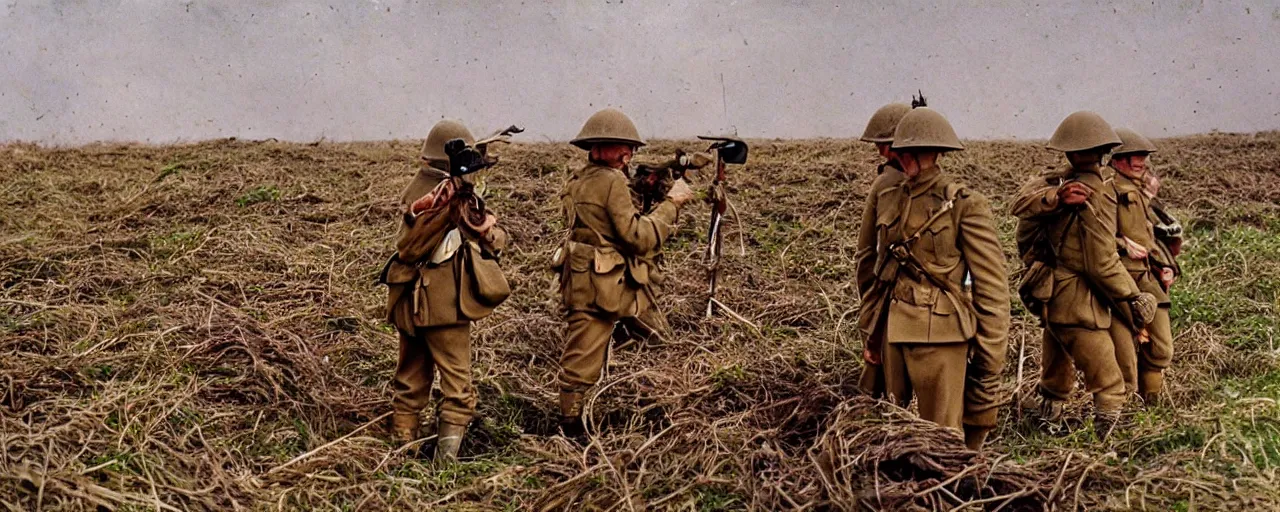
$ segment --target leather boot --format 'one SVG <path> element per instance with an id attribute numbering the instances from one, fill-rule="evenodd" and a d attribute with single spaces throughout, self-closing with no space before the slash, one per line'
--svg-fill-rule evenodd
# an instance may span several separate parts
<path id="1" fill-rule="evenodd" d="M 1106 440 L 1111 434 L 1120 420 L 1120 412 L 1100 412 L 1095 412 L 1094 419 L 1094 431 L 1100 441 Z"/>
<path id="2" fill-rule="evenodd" d="M 408 443 L 418 439 L 420 430 L 419 415 L 416 413 L 405 413 L 395 412 L 392 417 L 392 432 L 395 440 L 401 443 Z"/>
<path id="3" fill-rule="evenodd" d="M 1148 405 L 1153 405 L 1158 404 L 1163 394 L 1163 376 L 1162 372 L 1156 371 L 1144 371 L 1139 374 L 1139 392 L 1144 401 Z"/>
<path id="4" fill-rule="evenodd" d="M 437 424 L 437 443 L 434 458 L 435 462 L 440 463 L 451 463 L 456 462 L 461 443 L 466 431 L 466 426 L 453 424 L 440 421 Z"/>
<path id="5" fill-rule="evenodd" d="M 984 427 L 965 424 L 963 427 L 965 443 L 968 448 L 975 451 L 980 451 L 989 433 L 993 429 L 990 427 Z"/>
<path id="6" fill-rule="evenodd" d="M 581 409 L 583 397 L 583 393 L 569 392 L 562 391 L 559 396 L 560 413 L 561 415 L 560 425 L 562 434 L 566 437 L 578 439 L 585 436 L 585 428 L 582 422 L 581 415 Z"/>
<path id="7" fill-rule="evenodd" d="M 1044 421 L 1056 423 L 1060 421 L 1064 413 L 1064 402 L 1046 397 L 1042 397 L 1039 409 L 1040 416 Z"/>

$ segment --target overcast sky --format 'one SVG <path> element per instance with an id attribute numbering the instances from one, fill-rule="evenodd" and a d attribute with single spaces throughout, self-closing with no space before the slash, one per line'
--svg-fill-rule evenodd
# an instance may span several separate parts
<path id="1" fill-rule="evenodd" d="M 1219 131 L 1280 129 L 1280 2 L 1216 1 L 1103 2 L 1062 0 L 1040 2 L 886 0 L 838 3 L 794 0 L 718 2 L 657 0 L 414 2 L 396 0 L 262 1 L 241 0 L 145 1 L 3 0 L 0 9 L 0 138 L 67 144 L 101 140 L 175 141 L 222 137 L 351 140 L 422 137 L 442 117 L 458 117 L 478 132 L 513 123 L 528 127 L 524 140 L 568 140 L 594 110 L 615 105 L 631 115 L 645 137 L 678 137 L 734 131 L 745 137 L 846 137 L 859 135 L 870 113 L 888 101 L 906 101 L 919 88 L 965 138 L 1046 138 L 1065 115 L 1078 109 L 1095 109 L 1114 124 L 1156 136 Z"/>

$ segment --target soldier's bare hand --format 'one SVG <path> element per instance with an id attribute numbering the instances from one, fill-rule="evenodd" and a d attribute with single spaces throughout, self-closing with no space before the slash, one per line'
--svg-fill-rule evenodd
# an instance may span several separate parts
<path id="1" fill-rule="evenodd" d="M 1166 267 L 1160 269 L 1160 279 L 1164 286 L 1166 290 L 1170 288 L 1175 281 L 1176 280 L 1176 276 L 1173 268 Z"/>
<path id="2" fill-rule="evenodd" d="M 1148 173 L 1144 181 L 1144 193 L 1150 198 L 1155 198 L 1158 194 L 1161 185 L 1159 177 L 1152 173 Z"/>
<path id="3" fill-rule="evenodd" d="M 680 179 L 673 182 L 671 188 L 667 194 L 667 198 L 678 206 L 682 205 L 694 197 L 694 193 L 687 183 L 684 179 Z"/>
<path id="4" fill-rule="evenodd" d="M 1137 340 L 1139 344 L 1144 344 L 1150 342 L 1150 334 L 1148 329 L 1144 328 L 1137 334 Z"/>
<path id="5" fill-rule="evenodd" d="M 1070 182 L 1059 187 L 1058 194 L 1059 199 L 1063 204 L 1072 205 L 1080 205 L 1086 203 L 1093 192 L 1091 188 L 1084 184 L 1079 182 Z"/>
<path id="6" fill-rule="evenodd" d="M 1122 237 L 1128 257 L 1133 260 L 1137 260 L 1139 261 L 1147 259 L 1149 253 L 1148 249 L 1135 241 L 1127 237 Z"/>
<path id="7" fill-rule="evenodd" d="M 868 348 L 864 348 L 863 357 L 865 362 L 869 364 L 876 365 L 883 364 L 879 353 L 873 351 Z"/>

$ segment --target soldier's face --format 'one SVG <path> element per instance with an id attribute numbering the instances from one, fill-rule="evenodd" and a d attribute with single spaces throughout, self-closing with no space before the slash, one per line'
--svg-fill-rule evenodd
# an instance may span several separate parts
<path id="1" fill-rule="evenodd" d="M 1095 152 L 1085 152 L 1070 152 L 1066 153 L 1066 156 L 1073 168 L 1078 168 L 1087 167 L 1099 164 L 1103 155 L 1103 154 Z"/>
<path id="2" fill-rule="evenodd" d="M 878 152 L 881 156 L 887 160 L 892 159 L 891 143 L 877 142 L 879 143 L 875 143 Z"/>
<path id="3" fill-rule="evenodd" d="M 1139 178 L 1145 175 L 1146 171 L 1148 156 L 1144 154 L 1130 154 L 1113 158 L 1113 165 L 1118 171 L 1127 176 L 1133 178 Z"/>
<path id="4" fill-rule="evenodd" d="M 914 151 L 894 152 L 892 153 L 899 163 L 903 172 L 909 181 L 919 175 L 923 168 L 935 166 L 941 153 L 938 152 L 925 150 L 926 151 Z"/>
<path id="5" fill-rule="evenodd" d="M 903 172 L 909 180 L 914 177 L 919 174 L 920 166 L 915 154 L 911 152 L 905 152 L 897 154 L 897 159 Z"/>
<path id="6" fill-rule="evenodd" d="M 626 167 L 630 162 L 634 154 L 634 147 L 624 144 L 596 144 L 591 151 L 591 159 L 607 166 L 620 169 Z"/>

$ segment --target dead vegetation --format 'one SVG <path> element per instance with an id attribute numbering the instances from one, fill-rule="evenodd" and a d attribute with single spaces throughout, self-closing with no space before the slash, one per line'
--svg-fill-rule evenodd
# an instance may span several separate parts
<path id="1" fill-rule="evenodd" d="M 0 145 L 0 474 L 0 503 L 11 510 L 150 509 L 520 509 L 720 509 L 1270 510 L 1280 506 L 1280 370 L 1275 342 L 1280 266 L 1280 133 L 1252 135 L 1209 135 L 1164 141 L 1155 165 L 1167 178 L 1163 193 L 1192 231 L 1175 313 L 1177 358 L 1169 403 L 1131 409 L 1117 435 L 1105 443 L 1093 441 L 1082 392 L 1065 426 L 1045 426 L 1017 405 L 1035 391 L 1038 331 L 1017 305 L 1006 381 L 1013 395 L 986 454 L 965 452 L 960 438 L 889 405 L 856 396 L 861 350 L 854 328 L 853 237 L 875 160 L 870 148 L 852 141 L 754 142 L 751 165 L 731 176 L 730 192 L 742 219 L 729 218 L 721 300 L 762 328 L 758 332 L 729 319 L 702 320 L 704 208 L 686 209 L 680 233 L 669 243 L 667 304 L 677 336 L 665 347 L 619 350 L 587 408 L 591 440 L 585 447 L 554 436 L 554 376 L 561 338 L 553 278 L 544 268 L 560 232 L 556 197 L 562 181 L 581 156 L 567 145 L 515 145 L 486 177 L 490 200 L 514 240 L 504 262 L 516 293 L 474 332 L 481 412 L 464 447 L 464 463 L 444 470 L 386 441 L 387 382 L 394 363 L 395 338 L 381 320 L 385 291 L 375 286 L 376 274 L 392 246 L 395 202 L 416 164 L 413 142 L 309 145 L 231 140 L 172 146 L 99 145 L 68 149 Z M 943 164 L 1004 209 L 1010 194 L 1029 174 L 1059 164 L 1055 155 L 1028 143 L 976 142 Z M 665 141 L 646 150 L 653 155 L 696 144 Z M 1013 219 L 999 217 L 1009 255 Z"/>

